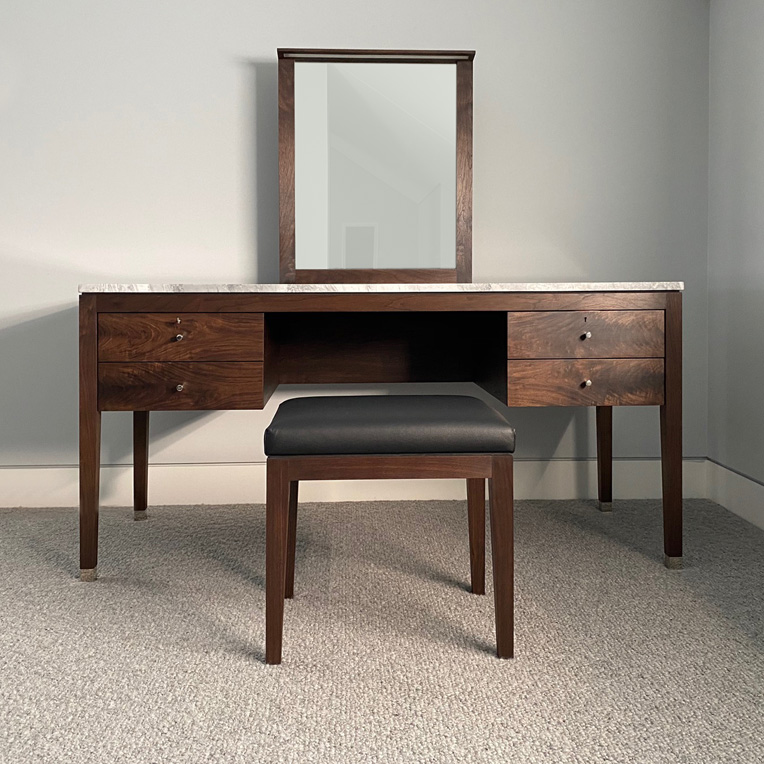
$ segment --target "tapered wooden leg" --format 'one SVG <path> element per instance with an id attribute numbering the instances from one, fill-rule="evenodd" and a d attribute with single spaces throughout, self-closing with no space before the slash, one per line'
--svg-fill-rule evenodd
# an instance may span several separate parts
<path id="1" fill-rule="evenodd" d="M 289 482 L 287 478 L 287 462 L 282 459 L 267 458 L 266 537 L 266 663 L 271 664 L 281 664 L 286 562 L 289 506 Z"/>
<path id="2" fill-rule="evenodd" d="M 298 504 L 298 481 L 291 481 L 289 484 L 289 508 L 287 542 L 286 574 L 285 585 L 285 598 L 289 599 L 293 598 L 294 594 L 295 561 L 296 543 L 297 508 Z"/>
<path id="3" fill-rule="evenodd" d="M 98 409 L 97 380 L 97 323 L 96 294 L 84 294 L 80 296 L 79 313 L 79 394 L 80 504 L 80 578 L 84 581 L 93 581 L 97 578 L 100 465 L 101 414 Z"/>
<path id="4" fill-rule="evenodd" d="M 596 406 L 597 465 L 598 475 L 598 494 L 599 506 L 602 511 L 610 511 L 612 507 L 612 406 Z"/>
<path id="5" fill-rule="evenodd" d="M 148 477 L 149 431 L 149 411 L 135 411 L 133 415 L 134 483 L 134 520 L 142 520 L 146 518 L 147 505 Z"/>
<path id="6" fill-rule="evenodd" d="M 513 520 L 513 459 L 511 454 L 497 454 L 492 459 L 492 476 L 489 483 L 491 532 L 495 609 L 497 654 L 499 658 L 512 658 L 514 651 L 514 543 Z"/>
<path id="7" fill-rule="evenodd" d="M 671 405 L 663 405 L 660 410 L 662 462 L 664 548 L 664 561 L 667 568 L 682 568 L 682 473 L 681 442 L 681 414 Z"/>
<path id="8" fill-rule="evenodd" d="M 665 565 L 670 568 L 682 568 L 682 562 L 682 359 L 681 292 L 668 294 L 665 329 L 665 401 L 660 410 L 662 466 L 664 544 L 664 555 Z"/>
<path id="9" fill-rule="evenodd" d="M 467 485 L 468 526 L 469 536 L 471 585 L 472 594 L 485 594 L 485 478 L 467 478 Z"/>
<path id="10" fill-rule="evenodd" d="M 84 581 L 93 581 L 97 578 L 100 468 L 101 413 L 95 410 L 81 411 L 80 419 L 80 578 Z"/>

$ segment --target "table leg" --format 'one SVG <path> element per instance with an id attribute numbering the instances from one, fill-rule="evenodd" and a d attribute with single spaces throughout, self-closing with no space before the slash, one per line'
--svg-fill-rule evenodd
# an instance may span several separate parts
<path id="1" fill-rule="evenodd" d="M 612 511 L 612 406 L 596 406 L 597 467 L 598 475 L 598 493 L 599 507 L 601 511 Z"/>
<path id="2" fill-rule="evenodd" d="M 134 484 L 134 520 L 146 520 L 148 500 L 148 465 L 149 443 L 149 411 L 134 411 L 133 416 Z"/>
<path id="3" fill-rule="evenodd" d="M 669 293 L 665 317 L 665 400 L 660 409 L 662 465 L 664 543 L 665 565 L 670 568 L 682 568 L 682 500 L 682 342 L 681 293 Z"/>
<path id="4" fill-rule="evenodd" d="M 80 409 L 79 417 L 80 461 L 80 578 L 84 581 L 95 581 L 97 574 L 100 465 L 101 418 L 97 398 L 97 317 L 95 295 L 89 294 L 80 296 L 79 323 L 79 341 L 80 345 L 79 364 Z"/>

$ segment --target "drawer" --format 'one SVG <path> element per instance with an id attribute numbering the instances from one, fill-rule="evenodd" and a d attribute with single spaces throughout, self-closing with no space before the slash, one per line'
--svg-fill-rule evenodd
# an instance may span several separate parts
<path id="1" fill-rule="evenodd" d="M 162 363 L 98 363 L 98 387 L 99 409 L 103 411 L 138 410 L 262 409 L 263 405 L 263 364 L 258 362 L 166 362 Z"/>
<path id="2" fill-rule="evenodd" d="M 508 358 L 643 358 L 664 356 L 664 312 L 660 310 L 645 310 L 641 311 L 564 311 L 542 312 L 508 312 Z"/>
<path id="3" fill-rule="evenodd" d="M 664 403 L 664 359 L 571 359 L 567 360 L 508 360 L 508 406 L 516 406 L 658 405 Z M 591 386 L 586 385 L 587 380 L 591 380 Z"/>
<path id="4" fill-rule="evenodd" d="M 98 317 L 98 361 L 258 361 L 263 359 L 263 313 L 100 313 Z"/>

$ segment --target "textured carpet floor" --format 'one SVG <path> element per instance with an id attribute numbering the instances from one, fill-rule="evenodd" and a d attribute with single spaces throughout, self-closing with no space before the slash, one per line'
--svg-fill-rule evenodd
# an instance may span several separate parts
<path id="1" fill-rule="evenodd" d="M 296 599 L 286 604 L 284 665 L 264 666 L 264 508 L 260 506 L 152 508 L 148 522 L 133 522 L 131 509 L 102 511 L 100 580 L 91 585 L 77 581 L 77 518 L 74 509 L 0 510 L 0 762 L 537 762 L 752 763 L 764 760 L 764 533 L 708 501 L 686 502 L 685 570 L 668 572 L 662 565 L 660 509 L 658 502 L 616 502 L 613 514 L 602 514 L 589 502 L 519 502 L 516 509 L 516 659 L 502 662 L 493 656 L 493 616 L 490 577 L 485 598 L 469 594 L 465 503 L 456 501 L 303 505 L 300 514 Z"/>

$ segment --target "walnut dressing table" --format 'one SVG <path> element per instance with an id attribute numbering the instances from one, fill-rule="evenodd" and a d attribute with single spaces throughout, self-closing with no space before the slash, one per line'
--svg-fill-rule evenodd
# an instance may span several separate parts
<path id="1" fill-rule="evenodd" d="M 599 501 L 612 502 L 612 406 L 660 405 L 662 462 L 664 551 L 667 567 L 682 566 L 682 375 L 681 282 L 637 283 L 162 285 L 84 285 L 80 287 L 80 563 L 82 579 L 95 579 L 97 565 L 101 411 L 134 411 L 135 510 L 146 511 L 149 411 L 261 409 L 278 384 L 374 383 L 472 381 L 509 406 L 596 406 Z"/>

